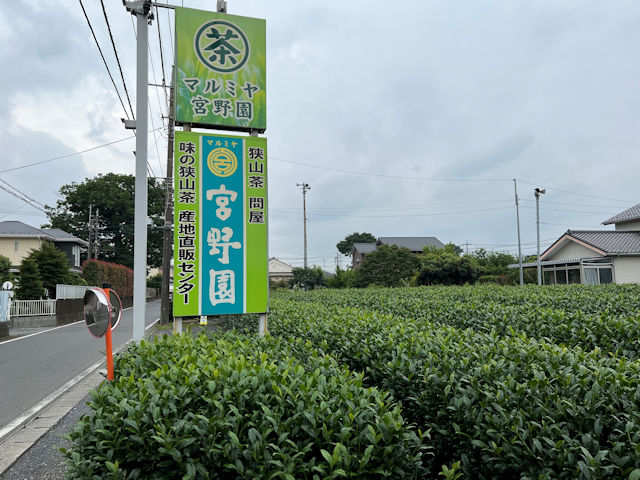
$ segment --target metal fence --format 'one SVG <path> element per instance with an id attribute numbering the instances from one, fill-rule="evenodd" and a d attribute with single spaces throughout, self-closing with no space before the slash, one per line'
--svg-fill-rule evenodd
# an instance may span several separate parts
<path id="1" fill-rule="evenodd" d="M 56 299 L 46 299 L 44 300 L 12 300 L 10 315 L 12 317 L 24 316 L 55 315 L 56 313 Z"/>
<path id="2" fill-rule="evenodd" d="M 85 293 L 87 289 L 92 287 L 84 286 L 72 285 L 56 284 L 56 299 L 78 299 L 83 298 Z"/>

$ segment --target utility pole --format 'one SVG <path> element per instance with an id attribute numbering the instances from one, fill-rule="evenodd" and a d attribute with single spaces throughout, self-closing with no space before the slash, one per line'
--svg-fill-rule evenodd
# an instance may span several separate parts
<path id="1" fill-rule="evenodd" d="M 172 232 L 171 227 L 173 223 L 173 190 L 172 186 L 173 174 L 174 134 L 174 104 L 173 85 L 170 91 L 170 95 L 167 156 L 166 190 L 165 207 L 165 221 L 163 233 L 163 256 L 162 273 L 161 296 L 161 308 L 160 325 L 169 324 L 171 306 L 169 300 L 169 281 L 171 274 L 171 270 L 170 261 L 172 257 Z M 175 65 L 172 69 L 172 80 L 174 76 Z"/>
<path id="2" fill-rule="evenodd" d="M 91 260 L 92 250 L 91 242 L 92 240 L 92 204 L 90 204 L 89 214 L 88 227 L 88 260 Z"/>
<path id="3" fill-rule="evenodd" d="M 307 260 L 307 228 L 306 224 L 307 220 L 306 213 L 306 194 L 310 187 L 308 183 L 303 182 L 296 185 L 302 189 L 303 197 L 303 211 L 304 233 L 304 268 L 306 269 L 308 265 Z"/>
<path id="4" fill-rule="evenodd" d="M 94 240 L 93 251 L 94 259 L 98 259 L 98 255 L 99 243 L 98 239 L 99 223 L 99 208 L 97 208 L 95 217 L 93 221 L 94 235 Z"/>
<path id="5" fill-rule="evenodd" d="M 136 16 L 137 24 L 137 36 L 136 115 L 135 123 L 136 135 L 135 203 L 134 224 L 134 282 L 133 315 L 133 342 L 144 339 L 145 329 L 146 299 L 146 283 L 147 229 L 146 225 L 148 196 L 147 186 L 148 114 L 148 25 L 153 17 L 150 0 L 123 1 L 127 11 Z"/>
<path id="6" fill-rule="evenodd" d="M 540 260 L 540 223 L 539 200 L 541 195 L 546 193 L 546 189 L 535 188 L 536 208 L 536 215 L 537 219 L 536 223 L 537 227 L 537 273 L 538 285 L 542 285 L 541 265 Z"/>
<path id="7" fill-rule="evenodd" d="M 521 287 L 524 284 L 523 275 L 522 257 L 521 246 L 520 223 L 519 212 L 519 204 L 517 190 L 517 183 L 515 177 L 513 180 L 514 184 L 515 200 L 517 219 L 518 246 L 518 251 L 519 273 L 519 279 Z"/>

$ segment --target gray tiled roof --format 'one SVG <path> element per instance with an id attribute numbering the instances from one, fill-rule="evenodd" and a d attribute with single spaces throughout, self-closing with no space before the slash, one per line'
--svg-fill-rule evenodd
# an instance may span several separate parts
<path id="1" fill-rule="evenodd" d="M 621 223 L 640 219 L 640 204 L 638 204 L 602 222 L 605 225 L 617 223 Z"/>
<path id="2" fill-rule="evenodd" d="M 440 248 L 444 248 L 444 244 L 435 237 L 381 237 L 377 240 L 382 244 L 391 245 L 395 245 L 408 248 L 412 251 L 417 252 L 421 252 L 425 246 Z"/>
<path id="3" fill-rule="evenodd" d="M 370 253 L 377 250 L 377 246 L 376 243 L 370 242 L 372 243 L 354 243 L 352 247 L 362 254 Z"/>
<path id="4" fill-rule="evenodd" d="M 40 229 L 28 225 L 19 221 L 2 221 L 0 224 L 0 236 L 7 237 L 15 237 L 19 236 L 22 237 L 48 237 L 48 235 Z"/>
<path id="5" fill-rule="evenodd" d="M 60 229 L 46 229 L 44 228 L 40 231 L 44 232 L 51 237 L 57 242 L 73 242 L 81 244 L 86 245 L 88 242 Z"/>
<path id="6" fill-rule="evenodd" d="M 572 237 L 607 253 L 611 255 L 640 255 L 640 232 L 634 231 L 574 231 L 570 230 L 566 233 Z"/>

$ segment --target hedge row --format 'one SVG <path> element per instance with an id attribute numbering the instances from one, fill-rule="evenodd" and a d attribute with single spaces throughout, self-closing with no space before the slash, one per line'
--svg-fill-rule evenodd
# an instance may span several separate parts
<path id="1" fill-rule="evenodd" d="M 400 409 L 386 393 L 362 386 L 362 375 L 353 374 L 329 357 L 321 354 L 308 343 L 297 340 L 242 338 L 230 334 L 211 340 L 204 336 L 165 337 L 150 343 L 143 341 L 117 360 L 115 367 L 118 377 L 114 382 L 105 383 L 92 394 L 92 416 L 84 416 L 68 436 L 73 446 L 66 452 L 69 478 L 152 478 L 156 479 L 195 478 L 327 479 L 338 478 L 424 478 L 430 475 L 425 462 L 431 457 L 425 443 L 429 438 L 408 427 L 400 413 Z"/>
<path id="2" fill-rule="evenodd" d="M 133 296 L 133 270 L 125 266 L 113 263 L 92 259 L 84 262 L 82 268 L 82 276 L 89 285 L 101 287 L 106 282 L 110 284 L 112 289 L 122 298 Z"/>
<path id="3" fill-rule="evenodd" d="M 509 336 L 522 334 L 568 347 L 578 346 L 587 351 L 598 349 L 613 356 L 623 356 L 629 359 L 640 359 L 640 285 L 581 286 L 581 285 L 561 287 L 502 287 L 488 286 L 378 290 L 356 291 L 333 291 L 311 292 L 307 296 L 291 294 L 290 299 L 327 305 L 350 306 L 406 318 L 430 322 L 435 322 L 459 328 L 471 328 L 477 331 Z"/>
<path id="4" fill-rule="evenodd" d="M 640 368 L 638 363 L 587 352 L 579 348 L 569 349 L 515 334 L 509 337 L 458 329 L 436 323 L 393 316 L 353 308 L 273 298 L 269 327 L 272 334 L 308 340 L 354 369 L 365 373 L 366 382 L 389 392 L 402 403 L 404 416 L 424 431 L 431 431 L 435 465 L 448 464 L 460 458 L 466 477 L 484 479 L 507 478 L 537 479 L 546 478 L 627 478 L 634 469 L 640 468 Z"/>

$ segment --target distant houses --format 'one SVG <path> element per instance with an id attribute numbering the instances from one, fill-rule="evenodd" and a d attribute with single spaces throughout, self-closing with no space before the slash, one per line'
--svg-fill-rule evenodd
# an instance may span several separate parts
<path id="1" fill-rule="evenodd" d="M 19 221 L 1 221 L 0 226 L 0 254 L 10 259 L 13 273 L 18 272 L 21 261 L 33 251 L 41 248 L 43 242 L 49 242 L 66 255 L 69 263 L 70 272 L 81 274 L 81 252 L 88 246 L 87 242 L 59 229 L 42 229 L 36 228 Z"/>
<path id="2" fill-rule="evenodd" d="M 616 230 L 568 230 L 540 255 L 543 284 L 596 284 L 619 283 L 640 283 L 640 203 L 602 222 L 605 225 L 613 224 Z M 537 262 L 523 264 L 523 267 L 537 267 Z M 518 268 L 516 263 L 509 268 Z"/>
<path id="3" fill-rule="evenodd" d="M 377 250 L 380 245 L 393 245 L 407 248 L 416 254 L 422 253 L 425 246 L 426 247 L 444 248 L 444 244 L 435 237 L 379 237 L 377 242 L 365 243 L 354 243 L 352 250 L 352 268 L 355 269 L 361 265 L 367 254 L 371 253 Z"/>

